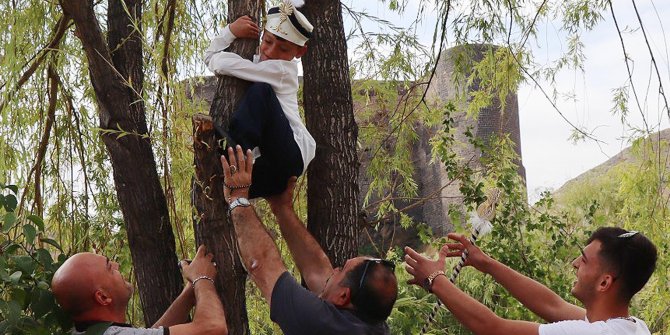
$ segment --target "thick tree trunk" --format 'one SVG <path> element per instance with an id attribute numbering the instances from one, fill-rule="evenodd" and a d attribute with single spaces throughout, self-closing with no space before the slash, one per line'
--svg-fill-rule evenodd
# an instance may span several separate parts
<path id="1" fill-rule="evenodd" d="M 356 148 L 358 129 L 354 119 L 347 49 L 343 25 L 340 1 L 328 0 L 307 0 L 303 12 L 315 26 L 314 35 L 309 44 L 309 50 L 303 58 L 304 78 L 304 104 L 307 127 L 316 140 L 317 147 L 315 159 L 311 162 L 308 173 L 308 228 L 324 249 L 333 263 L 338 266 L 357 254 L 357 242 L 360 229 L 357 224 L 358 208 L 358 189 L 357 178 L 359 165 Z"/>
<path id="2" fill-rule="evenodd" d="M 237 240 L 232 224 L 227 214 L 228 207 L 223 198 L 223 173 L 220 161 L 220 154 L 217 149 L 218 145 L 216 141 L 213 122 L 211 117 L 199 114 L 193 117 L 195 174 L 193 186 L 193 203 L 197 210 L 198 216 L 195 220 L 194 225 L 197 243 L 206 245 L 209 251 L 215 255 L 214 259 L 219 269 L 216 280 L 217 289 L 225 310 L 229 334 L 249 334 L 246 306 L 245 293 L 246 273 L 239 259 Z"/>
<path id="3" fill-rule="evenodd" d="M 197 244 L 203 243 L 214 253 L 216 262 L 221 270 L 217 276 L 217 287 L 227 315 L 229 335 L 241 335 L 249 333 L 245 296 L 246 273 L 238 256 L 237 238 L 232 223 L 227 215 L 228 206 L 223 197 L 223 189 L 222 170 L 217 152 L 213 129 L 213 123 L 227 130 L 229 119 L 250 83 L 234 78 L 225 76 L 219 78 L 217 90 L 210 111 L 211 119 L 201 116 L 194 117 L 195 178 L 193 190 L 194 194 L 193 199 L 198 215 L 194 223 Z M 247 0 L 231 0 L 228 4 L 228 17 L 230 22 L 243 15 L 257 16 L 259 1 Z M 258 45 L 258 41 L 247 39 L 237 39 L 228 50 L 250 60 Z"/>
<path id="4" fill-rule="evenodd" d="M 134 25 L 141 22 L 141 0 L 127 0 L 125 6 L 133 18 L 129 18 L 120 0 L 110 0 L 108 7 L 108 46 L 105 42 L 91 1 L 81 0 L 62 0 L 61 5 L 65 13 L 74 19 L 77 35 L 81 41 L 87 57 L 92 84 L 97 98 L 101 129 L 112 132 L 101 135 L 110 155 L 117 194 L 126 225 L 127 233 L 146 324 L 151 325 L 160 317 L 180 291 L 182 280 L 177 267 L 174 238 L 169 218 L 165 197 L 161 187 L 154 157 L 147 131 L 144 107 L 141 96 L 143 79 L 141 27 L 136 31 Z M 121 132 L 131 133 L 119 138 Z"/>

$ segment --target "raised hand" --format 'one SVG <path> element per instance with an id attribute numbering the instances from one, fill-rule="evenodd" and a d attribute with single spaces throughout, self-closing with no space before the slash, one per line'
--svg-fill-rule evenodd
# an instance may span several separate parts
<path id="1" fill-rule="evenodd" d="M 183 275 L 188 281 L 192 283 L 196 279 L 201 276 L 205 276 L 209 278 L 214 278 L 216 274 L 216 268 L 214 263 L 212 262 L 213 256 L 211 253 L 207 253 L 207 248 L 202 244 L 198 249 L 196 255 L 190 264 L 185 260 L 182 260 L 180 264 L 182 268 Z"/>
<path id="2" fill-rule="evenodd" d="M 251 185 L 252 179 L 253 157 L 252 151 L 247 149 L 246 156 L 241 147 L 242 146 L 237 145 L 234 152 L 232 147 L 228 147 L 228 160 L 225 156 L 221 156 L 221 162 L 223 167 L 224 177 L 224 197 L 229 204 L 234 198 L 242 197 L 247 198 L 249 193 L 249 188 Z"/>
<path id="3" fill-rule="evenodd" d="M 229 25 L 231 31 L 235 37 L 240 38 L 258 39 L 260 32 L 259 28 L 255 21 L 249 16 L 242 16 Z"/>
<path id="4" fill-rule="evenodd" d="M 472 266 L 482 272 L 486 272 L 487 267 L 491 260 L 491 258 L 480 250 L 477 246 L 473 245 L 463 234 L 449 233 L 448 238 L 458 242 L 456 243 L 448 243 L 442 248 L 447 257 L 461 257 L 464 250 L 467 250 L 468 256 L 463 266 Z"/>
<path id="5" fill-rule="evenodd" d="M 289 178 L 285 191 L 277 195 L 269 196 L 265 198 L 274 213 L 283 208 L 292 208 L 293 204 L 293 196 L 296 183 L 297 177 L 293 176 Z"/>
<path id="6" fill-rule="evenodd" d="M 439 253 L 438 260 L 431 260 L 421 255 L 410 247 L 405 247 L 405 259 L 407 272 L 414 277 L 407 282 L 410 284 L 418 285 L 427 289 L 427 278 L 432 274 L 438 271 L 443 271 L 445 267 L 446 250 L 444 247 Z"/>

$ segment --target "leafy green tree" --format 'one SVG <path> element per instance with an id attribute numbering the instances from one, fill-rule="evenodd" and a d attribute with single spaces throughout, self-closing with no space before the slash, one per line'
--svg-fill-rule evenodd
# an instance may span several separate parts
<path id="1" fill-rule="evenodd" d="M 0 334 L 50 334 L 61 333 L 71 326 L 69 319 L 60 309 L 57 305 L 49 287 L 53 274 L 66 258 L 59 244 L 54 240 L 47 237 L 43 220 L 38 215 L 16 215 L 18 187 L 14 185 L 6 185 L 0 184 L 0 213 L 2 213 L 2 230 L 0 236 L 0 320 Z"/>

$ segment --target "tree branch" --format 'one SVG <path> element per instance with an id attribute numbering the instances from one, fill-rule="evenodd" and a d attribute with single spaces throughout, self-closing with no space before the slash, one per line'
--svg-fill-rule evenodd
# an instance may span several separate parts
<path id="1" fill-rule="evenodd" d="M 66 14 L 57 21 L 53 31 L 53 36 L 50 42 L 35 55 L 32 59 L 36 59 L 23 74 L 7 96 L 7 100 L 0 102 L 0 112 L 4 109 L 9 101 L 11 101 L 13 95 L 20 90 L 22 86 L 26 83 L 44 61 L 47 55 L 52 51 L 56 51 L 61 42 L 66 31 L 71 25 L 70 19 Z M 4 87 L 6 83 L 1 86 Z"/>

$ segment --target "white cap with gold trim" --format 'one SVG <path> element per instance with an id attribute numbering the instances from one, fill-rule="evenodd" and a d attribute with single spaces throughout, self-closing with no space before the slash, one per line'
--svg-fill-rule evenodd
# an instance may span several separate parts
<path id="1" fill-rule="evenodd" d="M 305 1 L 292 0 L 283 0 L 278 7 L 271 8 L 268 12 L 265 29 L 277 36 L 287 40 L 297 45 L 302 46 L 311 38 L 313 27 L 304 15 L 298 11 L 296 7 L 302 6 Z"/>

